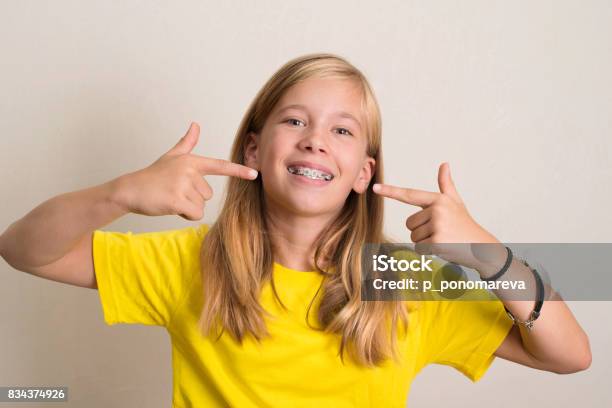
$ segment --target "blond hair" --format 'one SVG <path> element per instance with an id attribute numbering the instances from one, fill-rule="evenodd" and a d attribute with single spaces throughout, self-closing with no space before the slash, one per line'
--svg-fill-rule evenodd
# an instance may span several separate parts
<path id="1" fill-rule="evenodd" d="M 346 349 L 357 363 L 369 366 L 381 364 L 389 355 L 397 359 L 396 346 L 397 326 L 400 321 L 407 327 L 407 312 L 402 301 L 361 301 L 361 256 L 363 244 L 367 242 L 381 243 L 390 242 L 383 234 L 383 199 L 369 187 L 365 193 L 350 192 L 341 212 L 320 234 L 312 262 L 317 271 L 325 276 L 315 298 L 321 292 L 317 320 L 325 332 L 339 334 L 341 338 L 339 353 L 342 359 Z M 225 330 L 240 343 L 248 333 L 258 341 L 269 334 L 264 321 L 265 310 L 258 301 L 261 288 L 270 280 L 274 295 L 282 306 L 272 279 L 274 257 L 266 225 L 262 182 L 260 176 L 255 182 L 232 177 L 228 179 L 225 200 L 220 215 L 210 228 L 202 244 L 201 259 L 204 300 L 199 326 L 203 334 L 207 335 L 220 328 L 219 336 Z M 354 80 L 360 87 L 367 139 L 366 153 L 375 159 L 375 170 L 370 185 L 383 182 L 381 142 L 381 119 L 378 104 L 366 77 L 345 59 L 326 52 L 301 56 L 286 63 L 271 77 L 257 94 L 242 119 L 232 147 L 230 161 L 244 165 L 249 132 L 259 133 L 268 117 L 281 97 L 292 85 L 311 77 L 335 77 Z M 330 268 L 322 267 L 324 254 L 329 254 Z"/>

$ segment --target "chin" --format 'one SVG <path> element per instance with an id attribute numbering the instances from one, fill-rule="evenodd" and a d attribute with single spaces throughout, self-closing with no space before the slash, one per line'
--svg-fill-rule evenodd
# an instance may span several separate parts
<path id="1" fill-rule="evenodd" d="M 318 215 L 330 212 L 331 211 L 328 206 L 322 205 L 321 200 L 317 200 L 317 197 L 311 197 L 313 196 L 303 198 L 299 197 L 295 197 L 287 198 L 287 204 L 289 208 L 297 213 L 304 215 Z"/>

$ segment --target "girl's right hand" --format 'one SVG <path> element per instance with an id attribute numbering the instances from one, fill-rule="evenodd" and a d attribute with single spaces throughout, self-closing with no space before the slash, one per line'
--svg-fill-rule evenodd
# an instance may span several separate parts
<path id="1" fill-rule="evenodd" d="M 206 200 L 212 199 L 213 191 L 203 176 L 208 175 L 224 175 L 238 177 L 248 180 L 253 180 L 257 178 L 258 172 L 252 168 L 225 160 L 200 156 L 190 153 L 198 141 L 200 128 L 194 121 L 187 132 L 175 146 L 146 168 L 122 176 L 117 179 L 116 202 L 126 210 L 133 213 L 151 216 L 156 216 L 177 214 L 186 219 L 193 221 L 202 219 Z"/>

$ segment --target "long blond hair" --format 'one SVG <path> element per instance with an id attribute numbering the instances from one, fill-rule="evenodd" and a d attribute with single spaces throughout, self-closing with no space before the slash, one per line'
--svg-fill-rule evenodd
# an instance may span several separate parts
<path id="1" fill-rule="evenodd" d="M 323 77 L 330 76 L 355 80 L 362 92 L 362 106 L 367 132 L 367 154 L 376 161 L 374 174 L 366 192 L 362 194 L 351 191 L 340 214 L 322 232 L 318 239 L 313 262 L 317 271 L 325 276 L 316 296 L 321 293 L 318 314 L 321 330 L 341 336 L 339 355 L 343 358 L 345 348 L 356 362 L 367 366 L 380 365 L 389 355 L 397 359 L 396 344 L 397 326 L 401 321 L 406 329 L 408 317 L 404 304 L 400 301 L 361 301 L 361 256 L 363 244 L 367 242 L 381 243 L 390 242 L 383 234 L 383 198 L 372 191 L 371 184 L 383 182 L 380 111 L 371 87 L 363 74 L 345 59 L 337 55 L 325 53 L 303 55 L 286 63 L 267 82 L 258 93 L 242 119 L 232 147 L 230 161 L 244 165 L 249 132 L 260 133 L 267 118 L 281 97 L 291 86 L 310 77 Z M 259 293 L 269 280 L 275 296 L 282 306 L 272 278 L 274 258 L 265 219 L 263 189 L 261 177 L 254 181 L 233 178 L 228 178 L 225 201 L 219 216 L 206 235 L 201 248 L 201 260 L 204 300 L 199 326 L 204 335 L 220 330 L 218 336 L 225 330 L 240 343 L 248 333 L 258 341 L 269 334 L 263 317 L 268 313 L 259 303 Z M 330 268 L 323 268 L 323 254 L 328 254 Z"/>

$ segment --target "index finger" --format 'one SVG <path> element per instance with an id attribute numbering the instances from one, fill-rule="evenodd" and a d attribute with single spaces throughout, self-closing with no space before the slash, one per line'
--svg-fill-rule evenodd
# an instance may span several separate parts
<path id="1" fill-rule="evenodd" d="M 256 170 L 246 166 L 223 159 L 212 158 L 193 155 L 196 159 L 196 165 L 198 170 L 203 175 L 223 175 L 237 177 L 244 179 L 251 180 L 257 178 L 258 172 Z"/>
<path id="2" fill-rule="evenodd" d="M 405 188 L 384 184 L 377 183 L 373 187 L 373 191 L 378 194 L 390 198 L 392 198 L 410 205 L 415 205 L 424 208 L 432 204 L 436 200 L 438 193 L 409 188 Z"/>

